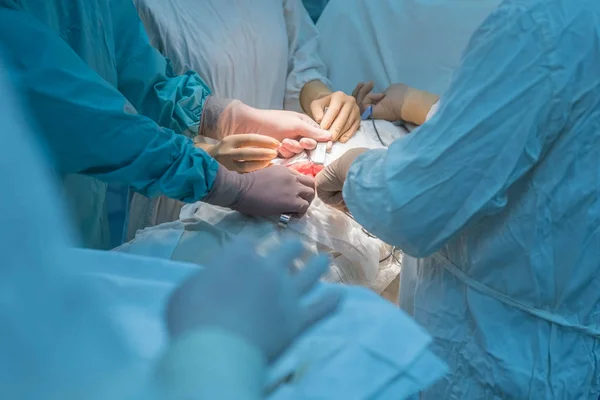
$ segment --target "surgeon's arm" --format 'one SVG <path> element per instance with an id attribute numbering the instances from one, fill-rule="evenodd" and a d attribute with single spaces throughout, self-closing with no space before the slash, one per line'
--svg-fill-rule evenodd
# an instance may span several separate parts
<path id="1" fill-rule="evenodd" d="M 191 71 L 178 76 L 174 74 L 169 61 L 150 44 L 143 25 L 131 0 L 117 2 L 118 6 L 112 7 L 111 11 L 116 39 L 116 53 L 118 76 L 118 88 L 141 114 L 150 118 L 161 126 L 168 128 L 178 133 L 186 133 L 191 136 L 196 136 L 198 132 L 205 103 L 210 94 L 210 90 L 204 81 L 195 72 Z"/>
<path id="2" fill-rule="evenodd" d="M 565 96 L 555 84 L 557 65 L 554 49 L 557 41 L 550 36 L 546 17 L 536 18 L 543 10 L 530 14 L 521 11 L 517 5 L 503 5 L 474 36 L 446 96 L 442 98 L 438 112 L 417 131 L 393 143 L 388 149 L 364 153 L 354 162 L 348 174 L 343 193 L 346 204 L 353 215 L 365 228 L 385 241 L 397 245 L 411 255 L 420 257 L 432 254 L 477 216 L 498 212 L 505 207 L 509 188 L 533 168 L 552 144 L 565 123 L 563 119 L 566 114 Z"/>
<path id="3" fill-rule="evenodd" d="M 284 15 L 288 38 L 289 50 L 288 73 L 286 85 L 285 108 L 299 112 L 310 110 L 310 105 L 313 101 L 331 94 L 331 84 L 327 78 L 327 68 L 318 53 L 319 39 L 317 30 L 309 15 L 300 0 L 284 0 Z"/>
<path id="4" fill-rule="evenodd" d="M 263 398 L 267 361 L 259 349 L 251 345 L 244 339 L 222 329 L 216 328 L 202 328 L 204 329 L 189 333 L 174 342 L 164 357 L 158 370 L 158 380 L 168 394 L 167 398 L 174 400 L 201 399 L 218 399 L 257 400 Z"/>
<path id="5" fill-rule="evenodd" d="M 202 199 L 212 187 L 219 165 L 204 152 L 194 147 L 192 141 L 183 135 L 176 135 L 171 130 L 159 127 L 154 121 L 138 114 L 132 105 L 115 89 L 85 64 L 60 37 L 26 13 L 0 8 L 0 37 L 13 38 L 2 43 L 24 89 L 29 110 L 55 155 L 57 168 L 62 173 L 80 173 L 94 176 L 107 182 L 121 182 L 129 184 L 136 190 L 149 196 L 161 194 L 188 202 Z"/>
<path id="6" fill-rule="evenodd" d="M 431 93 L 413 88 L 410 88 L 407 92 L 400 108 L 401 118 L 403 121 L 417 125 L 421 125 L 431 118 L 438 106 L 439 96 Z M 373 111 L 373 116 L 375 116 L 375 111 L 376 105 Z M 384 98 L 381 103 L 385 102 Z"/>

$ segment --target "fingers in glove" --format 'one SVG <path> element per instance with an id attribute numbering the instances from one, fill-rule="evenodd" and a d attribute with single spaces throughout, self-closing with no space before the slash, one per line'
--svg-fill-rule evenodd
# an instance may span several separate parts
<path id="1" fill-rule="evenodd" d="M 236 161 L 270 161 L 277 157 L 277 150 L 273 149 L 267 149 L 255 147 L 244 147 L 242 148 L 237 148 L 229 151 L 226 157 Z"/>
<path id="2" fill-rule="evenodd" d="M 320 124 L 318 123 L 313 119 L 307 115 L 303 114 L 298 114 L 299 118 L 304 122 L 313 127 L 321 129 L 320 128 Z"/>
<path id="3" fill-rule="evenodd" d="M 352 102 L 345 102 L 345 103 L 336 117 L 334 122 L 332 125 L 330 130 L 332 134 L 333 141 L 337 141 L 339 138 L 345 131 L 344 129 L 348 123 L 353 110 L 356 105 Z"/>
<path id="4" fill-rule="evenodd" d="M 341 130 L 339 135 L 338 136 L 338 141 L 351 127 L 354 124 L 356 115 L 359 115 L 358 108 L 359 107 L 353 107 L 350 114 L 346 120 L 346 121 Z M 356 109 L 356 113 L 354 112 Z"/>
<path id="5" fill-rule="evenodd" d="M 249 161 L 235 162 L 234 160 L 234 170 L 241 173 L 247 173 L 263 169 L 269 166 L 271 162 L 269 161 Z"/>
<path id="6" fill-rule="evenodd" d="M 333 95 L 329 96 L 330 100 L 327 110 L 324 117 L 320 124 L 322 129 L 327 130 L 331 130 L 332 126 L 334 122 L 337 118 L 345 104 L 342 94 L 334 93 Z M 332 138 L 330 139 L 336 140 L 332 133 Z"/>
<path id="7" fill-rule="evenodd" d="M 346 207 L 342 192 L 343 191 L 327 192 L 317 189 L 317 194 L 320 199 L 326 204 L 337 209 L 343 209 Z"/>
<path id="8" fill-rule="evenodd" d="M 315 181 L 312 177 L 305 175 L 303 175 L 295 171 L 293 171 L 297 173 L 296 177 L 297 181 L 303 185 L 312 189 L 316 188 L 315 187 Z"/>
<path id="9" fill-rule="evenodd" d="M 253 147 L 269 149 L 277 149 L 281 143 L 275 139 L 268 136 L 257 134 L 241 134 L 237 135 L 233 135 L 227 138 L 232 141 L 233 146 L 239 148 L 248 147 Z"/>
<path id="10" fill-rule="evenodd" d="M 364 87 L 365 83 L 363 82 L 359 82 L 356 87 L 353 89 L 352 94 L 353 97 L 358 100 L 358 94 L 359 94 L 362 87 Z"/>
<path id="11" fill-rule="evenodd" d="M 326 167 L 316 175 L 315 180 L 316 187 L 318 196 L 321 198 L 320 193 L 334 192 L 341 191 L 343 187 L 343 183 L 340 179 L 336 174 L 334 170 L 336 162 L 334 162 Z"/>
<path id="12" fill-rule="evenodd" d="M 341 288 L 333 287 L 327 287 L 327 289 L 314 300 L 313 300 L 304 308 L 301 327 L 302 331 L 303 331 L 310 327 L 322 319 L 335 312 L 338 308 L 344 296 Z"/>
<path id="13" fill-rule="evenodd" d="M 284 139 L 282 143 L 282 147 L 291 152 L 295 154 L 301 153 L 305 150 L 297 140 L 289 139 Z"/>
<path id="14" fill-rule="evenodd" d="M 357 101 L 358 104 L 362 104 L 367 96 L 372 91 L 374 87 L 374 83 L 371 81 L 362 86 L 355 97 Z"/>
<path id="15" fill-rule="evenodd" d="M 296 290 L 299 296 L 302 296 L 311 291 L 319 281 L 322 276 L 328 271 L 330 262 L 328 257 L 323 255 L 313 257 L 307 262 L 305 267 L 294 276 Z"/>
<path id="16" fill-rule="evenodd" d="M 311 204 L 315 197 L 316 196 L 314 187 L 304 186 L 298 191 L 298 197 L 309 202 Z"/>
<path id="17" fill-rule="evenodd" d="M 299 143 L 302 148 L 306 150 L 312 150 L 316 148 L 317 146 L 317 142 L 313 139 L 307 138 L 303 138 L 301 139 L 300 139 Z"/>
<path id="18" fill-rule="evenodd" d="M 279 154 L 280 154 L 282 158 L 290 158 L 296 155 L 296 153 L 294 153 L 281 146 L 279 149 Z"/>
<path id="19" fill-rule="evenodd" d="M 298 196 L 297 201 L 294 205 L 293 211 L 291 211 L 291 214 L 296 218 L 300 218 L 304 216 L 308 210 L 312 201 L 308 201 L 299 197 Z"/>
<path id="20" fill-rule="evenodd" d="M 349 130 L 348 130 L 340 137 L 339 142 L 344 143 L 348 142 L 358 130 L 360 127 L 360 119 L 359 121 L 355 121 L 354 123 Z"/>
<path id="21" fill-rule="evenodd" d="M 320 124 L 325 114 L 325 110 L 329 103 L 330 98 L 329 96 L 322 99 L 317 100 L 313 101 L 310 105 L 310 111 L 313 118 L 316 122 Z"/>
<path id="22" fill-rule="evenodd" d="M 281 269 L 284 271 L 289 271 L 292 266 L 294 261 L 301 258 L 304 254 L 307 251 L 301 241 L 297 240 L 288 240 L 272 253 L 270 259 L 270 263 L 276 267 Z"/>
<path id="23" fill-rule="evenodd" d="M 324 141 L 331 140 L 331 133 L 321 127 L 314 121 L 309 117 L 303 114 L 299 114 L 300 123 L 296 131 L 296 137 L 301 138 L 311 138 L 317 141 Z"/>
<path id="24" fill-rule="evenodd" d="M 357 124 L 360 126 L 361 116 L 360 110 L 357 105 L 353 105 L 352 110 L 350 115 L 347 119 L 345 124 L 339 136 L 338 141 L 345 143 L 345 141 L 341 141 L 342 137 L 350 133 L 350 137 L 355 133 L 358 128 L 356 128 L 352 131 L 353 126 Z"/>
<path id="25" fill-rule="evenodd" d="M 382 101 L 385 97 L 385 93 L 369 93 L 365 98 L 363 102 L 363 104 L 368 105 L 373 105 L 377 104 Z"/>

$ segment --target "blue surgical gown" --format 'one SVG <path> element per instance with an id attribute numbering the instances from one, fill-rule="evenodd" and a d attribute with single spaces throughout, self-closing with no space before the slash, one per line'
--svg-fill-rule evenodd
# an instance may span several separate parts
<path id="1" fill-rule="evenodd" d="M 19 98 L 8 84 L 9 77 L 5 63 L 0 62 L 0 177 L 0 280 L 0 389 L 2 399 L 45 400 L 85 399 L 90 400 L 167 400 L 184 398 L 257 400 L 261 397 L 267 366 L 261 350 L 241 337 L 219 327 L 203 327 L 170 344 L 161 359 L 155 360 L 142 350 L 160 329 L 154 328 L 162 321 L 164 304 L 173 288 L 188 276 L 197 272 L 196 266 L 114 252 L 71 248 L 74 235 L 69 228 L 69 219 L 56 189 L 55 177 L 49 172 L 47 156 L 31 131 L 26 117 L 21 112 Z M 151 339 L 139 335 L 143 330 Z"/>
<path id="2" fill-rule="evenodd" d="M 210 92 L 199 76 L 191 72 L 178 76 L 173 75 L 169 62 L 150 46 L 132 0 L 0 0 L 0 36 L 7 49 L 7 56 L 17 70 L 18 78 L 26 91 L 27 109 L 43 134 L 55 157 L 58 171 L 65 176 L 65 185 L 84 237 L 84 246 L 106 248 L 108 244 L 105 202 L 106 183 L 128 184 L 135 190 L 152 197 L 161 194 L 188 202 L 201 200 L 212 187 L 218 164 L 203 151 L 195 149 L 189 136 L 197 134 L 203 106 Z"/>
<path id="3" fill-rule="evenodd" d="M 352 214 L 369 231 L 419 259 L 414 296 L 414 317 L 436 338 L 434 350 L 449 366 L 452 373 L 422 396 L 426 399 L 598 399 L 600 392 L 600 78 L 600 2 L 565 0 L 505 0 L 474 34 L 447 93 L 442 97 L 438 113 L 411 136 L 398 140 L 385 150 L 367 152 L 353 163 L 344 188 L 344 197 Z"/>

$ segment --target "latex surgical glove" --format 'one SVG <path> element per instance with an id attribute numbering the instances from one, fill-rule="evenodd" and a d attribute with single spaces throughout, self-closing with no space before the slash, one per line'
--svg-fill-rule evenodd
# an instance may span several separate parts
<path id="1" fill-rule="evenodd" d="M 316 287 L 320 277 L 328 270 L 328 259 L 323 257 L 313 257 L 306 264 L 305 268 L 292 274 L 293 262 L 306 256 L 303 246 L 299 241 L 289 242 L 274 250 L 265 258 L 258 254 L 254 243 L 246 239 L 241 239 L 229 245 L 228 251 L 222 253 L 222 257 L 188 280 L 173 293 L 167 308 L 167 324 L 172 337 L 177 338 L 188 332 L 207 327 L 221 328 L 241 337 L 261 350 L 268 360 L 273 361 L 306 329 L 336 310 L 341 298 L 341 292 L 334 289 L 325 291 L 309 303 L 305 297 Z"/>
<path id="2" fill-rule="evenodd" d="M 372 93 L 374 85 L 372 81 L 367 83 L 359 83 L 353 92 L 362 113 L 370 106 L 372 106 L 372 118 L 393 121 L 404 121 L 419 125 L 424 123 L 431 107 L 439 100 L 439 96 L 431 93 L 413 88 L 401 83 L 393 84 L 383 93 Z"/>
<path id="3" fill-rule="evenodd" d="M 360 111 L 355 98 L 340 91 L 336 92 L 332 92 L 326 85 L 319 81 L 310 81 L 303 88 L 300 97 L 301 104 L 304 109 L 321 127 L 331 132 L 333 141 L 347 142 L 357 131 L 360 127 L 361 117 Z"/>
<path id="4" fill-rule="evenodd" d="M 315 179 L 316 183 L 317 196 L 326 204 L 333 207 L 344 211 L 346 208 L 342 193 L 345 180 L 349 170 L 356 158 L 368 150 L 367 148 L 356 148 L 348 151 L 317 174 Z"/>
<path id="5" fill-rule="evenodd" d="M 241 134 L 224 137 L 217 145 L 197 145 L 205 150 L 221 164 L 229 170 L 244 173 L 255 171 L 267 167 L 273 159 L 277 157 L 279 148 L 282 144 L 271 137 L 255 134 Z"/>
<path id="6" fill-rule="evenodd" d="M 287 139 L 299 141 L 304 138 L 309 139 L 303 144 L 316 146 L 316 142 L 325 142 L 331 140 L 331 135 L 328 131 L 321 129 L 317 123 L 306 115 L 290 111 L 278 110 L 262 110 L 250 107 L 236 100 L 221 99 L 211 96 L 206 102 L 203 112 L 200 134 L 209 137 L 219 140 L 227 136 L 235 134 L 260 134 L 269 136 L 281 142 Z"/>
<path id="7" fill-rule="evenodd" d="M 281 146 L 279 150 L 280 155 L 284 158 L 290 158 L 294 156 L 307 150 L 312 150 L 316 148 L 317 142 L 313 139 L 303 138 L 299 140 L 288 139 L 284 139 Z"/>
<path id="8" fill-rule="evenodd" d="M 315 183 L 311 177 L 301 175 L 282 166 L 273 165 L 266 168 L 246 174 L 241 174 L 227 170 L 224 166 L 220 166 L 213 186 L 208 196 L 202 200 L 207 203 L 236 210 L 246 215 L 259 217 L 278 216 L 283 213 L 298 216 L 305 214 L 315 196 Z"/>

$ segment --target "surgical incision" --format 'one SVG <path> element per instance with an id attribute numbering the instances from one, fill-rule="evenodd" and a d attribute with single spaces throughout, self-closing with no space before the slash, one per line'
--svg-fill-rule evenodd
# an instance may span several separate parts
<path id="1" fill-rule="evenodd" d="M 315 177 L 325 166 L 316 164 L 311 161 L 301 161 L 287 165 L 287 167 L 296 171 L 301 174 L 309 176 Z"/>

